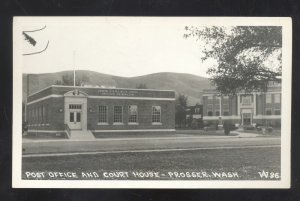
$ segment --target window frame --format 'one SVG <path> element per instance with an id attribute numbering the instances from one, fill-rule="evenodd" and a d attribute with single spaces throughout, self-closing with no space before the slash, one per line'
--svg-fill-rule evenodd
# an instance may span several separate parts
<path id="1" fill-rule="evenodd" d="M 138 124 L 138 106 L 136 105 L 128 105 L 128 124 Z M 132 106 L 135 106 L 136 108 L 136 114 L 131 114 L 131 110 L 130 110 Z M 131 117 L 134 116 L 135 116 L 135 121 L 131 121 Z"/>
<path id="2" fill-rule="evenodd" d="M 161 116 L 162 114 L 162 110 L 161 106 L 154 105 L 156 106 L 152 106 L 151 115 L 151 121 L 153 125 L 161 125 L 162 124 L 162 120 Z M 155 107 L 159 107 L 159 116 L 159 121 L 153 121 L 156 115 L 157 117 L 158 114 L 154 114 L 154 109 Z"/>
<path id="3" fill-rule="evenodd" d="M 275 109 L 274 110 L 274 115 L 281 115 L 281 109 L 277 108 Z M 277 111 L 279 111 L 279 114 L 276 114 Z"/>
<path id="4" fill-rule="evenodd" d="M 229 116 L 229 110 L 223 110 L 223 116 Z M 227 114 L 225 114 L 226 111 Z"/>
<path id="5" fill-rule="evenodd" d="M 272 102 L 272 94 L 268 93 L 266 93 L 265 98 L 265 103 L 267 104 L 271 104 Z"/>
<path id="6" fill-rule="evenodd" d="M 276 93 L 275 95 L 274 93 L 274 103 L 279 104 L 277 103 L 281 103 L 281 94 L 280 93 Z"/>
<path id="7" fill-rule="evenodd" d="M 123 114 L 124 116 L 123 112 L 124 114 L 123 107 L 122 105 L 121 105 L 114 105 L 113 108 L 113 125 L 123 125 Z M 116 107 L 121 107 L 121 121 L 115 121 L 116 113 L 115 114 L 116 110 Z"/>
<path id="8" fill-rule="evenodd" d="M 273 115 L 272 112 L 272 108 L 265 108 L 265 115 L 269 116 Z M 270 111 L 270 114 L 269 114 L 266 112 Z"/>
<path id="9" fill-rule="evenodd" d="M 98 105 L 98 120 L 97 124 L 100 125 L 108 125 L 108 106 L 106 105 Z M 101 113 L 103 115 L 105 115 L 105 121 L 100 121 L 101 117 Z M 102 107 L 105 108 L 105 114 L 100 112 L 100 108 Z"/>

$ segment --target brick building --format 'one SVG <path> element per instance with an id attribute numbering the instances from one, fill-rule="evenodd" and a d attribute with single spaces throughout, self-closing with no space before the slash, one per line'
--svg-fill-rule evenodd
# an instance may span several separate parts
<path id="1" fill-rule="evenodd" d="M 203 119 L 204 123 L 222 124 L 224 120 L 232 123 L 244 126 L 249 125 L 255 125 L 257 124 L 269 126 L 280 127 L 281 125 L 281 84 L 275 83 L 271 83 L 268 87 L 268 91 L 264 93 L 255 92 L 246 94 L 241 92 L 233 96 L 220 96 L 217 91 L 212 89 L 204 90 L 202 95 L 203 103 Z"/>
<path id="2" fill-rule="evenodd" d="M 77 136 L 78 137 L 86 135 L 96 135 L 100 133 L 153 132 L 170 132 L 175 131 L 175 91 L 159 90 L 139 89 L 102 88 L 98 87 L 85 87 L 57 86 L 53 85 L 28 96 L 27 102 L 27 113 L 28 133 L 52 135 L 64 135 L 70 138 Z"/>

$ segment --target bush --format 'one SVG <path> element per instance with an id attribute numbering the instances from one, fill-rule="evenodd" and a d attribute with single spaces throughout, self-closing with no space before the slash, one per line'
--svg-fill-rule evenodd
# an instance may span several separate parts
<path id="1" fill-rule="evenodd" d="M 273 128 L 272 127 L 268 127 L 267 129 L 270 134 L 273 130 Z"/>
<path id="2" fill-rule="evenodd" d="M 243 129 L 246 130 L 255 130 L 256 128 L 255 127 L 251 125 L 246 125 L 248 126 L 244 126 Z"/>

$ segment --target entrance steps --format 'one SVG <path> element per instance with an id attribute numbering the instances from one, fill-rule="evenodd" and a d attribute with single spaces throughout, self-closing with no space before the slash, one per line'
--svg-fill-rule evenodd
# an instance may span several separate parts
<path id="1" fill-rule="evenodd" d="M 73 130 L 69 131 L 71 132 L 70 138 L 68 139 L 84 140 L 90 140 L 95 139 L 95 138 L 92 132 L 88 130 Z"/>

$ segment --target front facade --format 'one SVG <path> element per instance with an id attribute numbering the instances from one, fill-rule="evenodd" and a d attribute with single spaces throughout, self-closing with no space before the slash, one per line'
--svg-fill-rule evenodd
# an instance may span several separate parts
<path id="1" fill-rule="evenodd" d="M 175 91 L 159 90 L 137 89 L 127 89 L 88 87 L 56 86 L 51 86 L 45 89 L 28 96 L 27 102 L 27 113 L 28 133 L 66 134 L 73 131 L 89 131 L 96 135 L 100 133 L 150 132 L 162 131 L 170 132 L 175 131 Z"/>
<path id="2" fill-rule="evenodd" d="M 256 92 L 250 93 L 239 93 L 233 96 L 222 96 L 215 90 L 203 90 L 203 119 L 204 123 L 209 124 L 213 123 L 216 124 L 221 124 L 225 121 L 231 122 L 232 124 L 236 124 L 240 126 L 261 125 L 277 127 L 281 127 L 281 85 L 279 84 L 273 83 L 268 87 L 268 91 L 263 93 Z"/>

